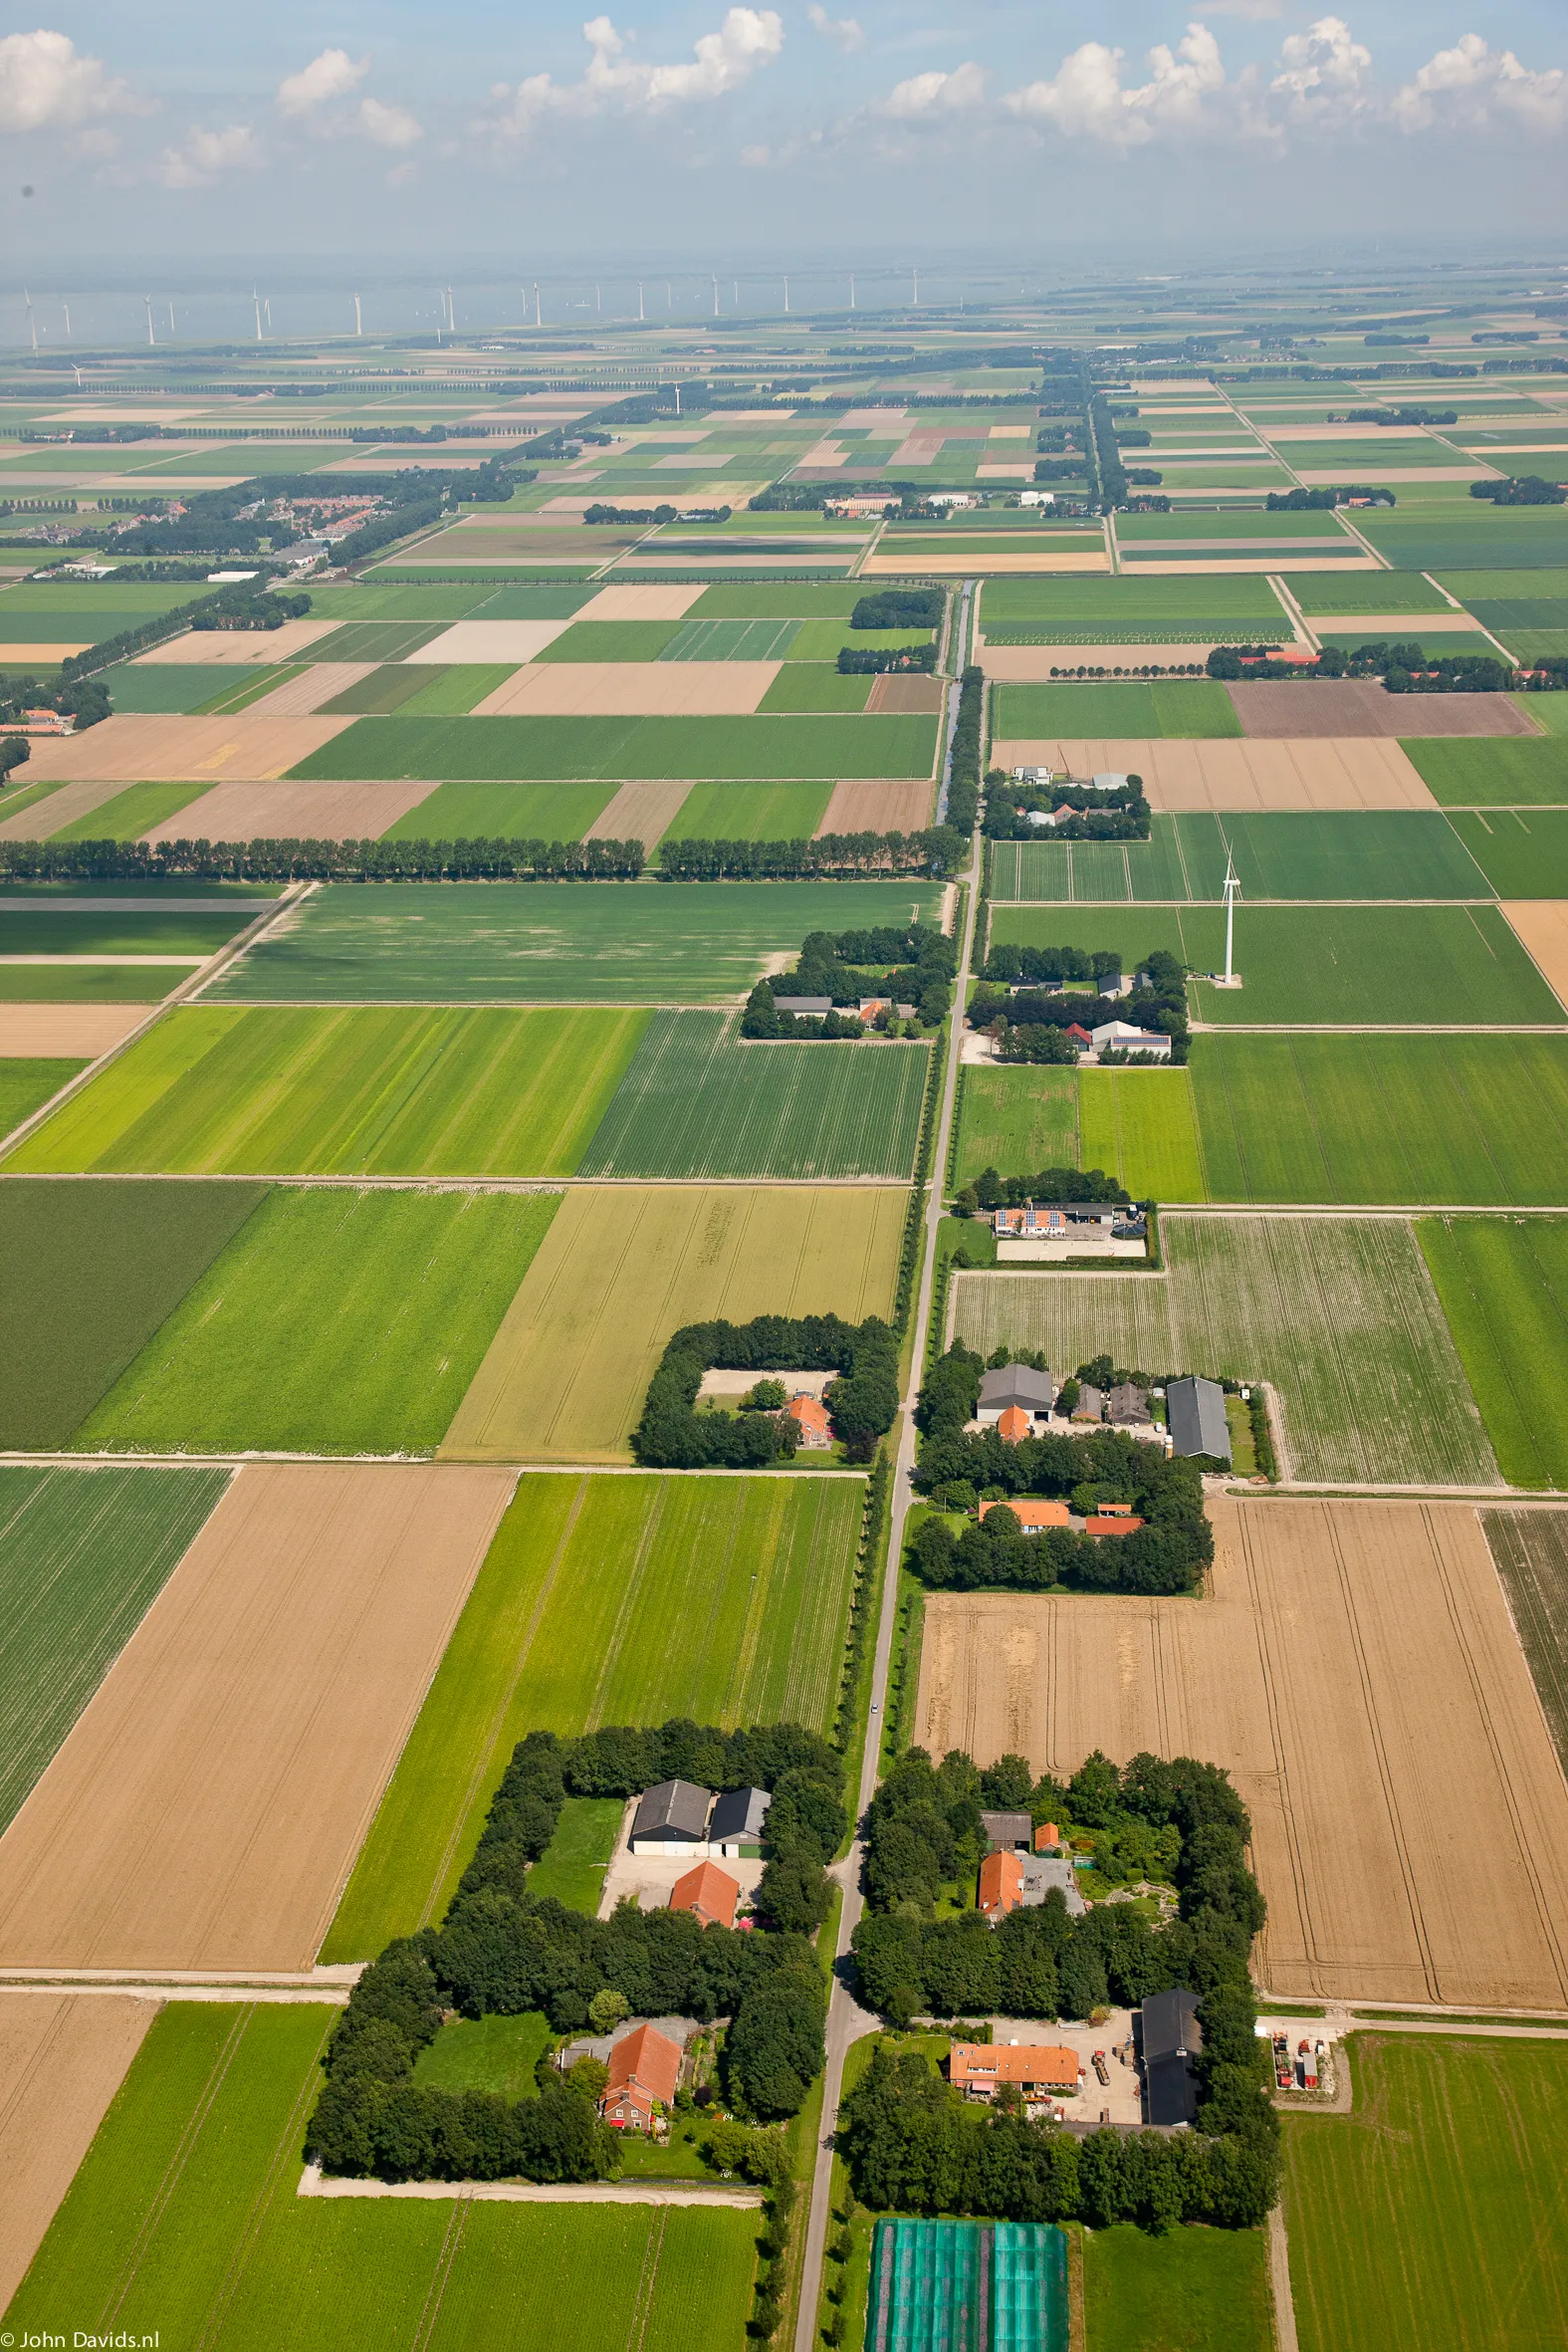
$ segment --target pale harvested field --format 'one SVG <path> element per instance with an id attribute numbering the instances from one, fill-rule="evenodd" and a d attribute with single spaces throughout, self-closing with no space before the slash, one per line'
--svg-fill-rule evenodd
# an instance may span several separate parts
<path id="1" fill-rule="evenodd" d="M 1363 440 L 1370 437 L 1367 424 L 1298 422 L 1293 424 L 1268 424 L 1259 428 L 1269 442 Z M 1379 441 L 1428 438 L 1429 427 L 1418 424 L 1380 424 L 1370 428 Z"/>
<path id="2" fill-rule="evenodd" d="M 1414 482 L 1464 483 L 1497 473 L 1497 469 L 1478 459 L 1470 465 L 1399 467 L 1393 477 L 1402 485 Z M 1297 479 L 1306 486 L 1332 486 L 1343 480 L 1345 468 L 1298 470 Z"/>
<path id="3" fill-rule="evenodd" d="M 692 788 L 689 780 L 632 781 L 621 785 L 597 819 L 583 830 L 582 839 L 639 839 L 650 852 L 678 814 Z"/>
<path id="4" fill-rule="evenodd" d="M 545 648 L 573 624 L 568 618 L 549 620 L 471 620 L 458 622 L 402 658 L 405 664 L 477 664 L 534 662 Z"/>
<path id="5" fill-rule="evenodd" d="M 937 676 L 884 674 L 875 678 L 865 707 L 868 712 L 896 712 L 926 714 L 939 714 L 944 706 L 944 682 Z"/>
<path id="6" fill-rule="evenodd" d="M 1537 900 L 1501 903 L 1500 910 L 1560 1002 L 1568 1007 L 1568 901 Z"/>
<path id="7" fill-rule="evenodd" d="M 698 1320 L 834 1311 L 849 1320 L 890 1312 L 908 1193 L 897 1187 L 640 1187 L 628 1184 L 605 1189 L 581 1186 L 567 1193 L 457 1414 L 440 1453 L 453 1460 L 624 1461 L 653 1367 L 674 1329 Z"/>
<path id="8" fill-rule="evenodd" d="M 96 1058 L 117 1044 L 146 1018 L 149 1008 L 144 1005 L 41 1004 L 0 1003 L 0 1058 Z"/>
<path id="9" fill-rule="evenodd" d="M 137 665 L 193 664 L 268 665 L 295 657 L 340 625 L 336 618 L 302 618 L 284 622 L 278 629 L 255 631 L 224 630 L 190 631 L 154 646 L 135 658 Z"/>
<path id="10" fill-rule="evenodd" d="M 872 553 L 860 568 L 860 576 L 919 574 L 984 574 L 1064 573 L 1105 574 L 1110 568 L 1108 555 L 1103 552 L 1064 553 L 1051 556 L 1003 553 L 984 554 L 922 554 L 918 559 L 892 554 Z"/>
<path id="11" fill-rule="evenodd" d="M 220 718 L 119 712 L 79 735 L 35 742 L 29 762 L 29 781 L 112 779 L 119 784 L 141 781 L 177 781 L 227 775 L 265 780 L 280 776 L 354 723 L 349 716 L 272 718 L 247 711 Z"/>
<path id="12" fill-rule="evenodd" d="M 1151 809 L 1165 813 L 1314 810 L 1433 809 L 1438 805 L 1398 742 L 1368 736 L 1337 740 L 1273 741 L 1264 739 L 1175 740 L 1012 740 L 994 744 L 992 758 L 997 765 L 1048 765 L 1081 776 L 1110 771 L 1140 774 Z M 1258 689 L 1271 695 L 1291 691 L 1282 685 Z"/>
<path id="13" fill-rule="evenodd" d="M 1222 559 L 1156 559 L 1138 562 L 1134 568 L 1135 576 L 1199 576 L 1213 574 L 1276 575 L 1282 568 L 1281 558 L 1276 554 L 1268 556 L 1237 555 Z M 1290 553 L 1287 564 L 1291 573 L 1328 572 L 1359 578 L 1382 568 L 1369 561 L 1346 560 L 1340 557 Z M 1245 493 L 1205 491 L 1205 496 L 1241 495 Z M 1244 623 L 1237 623 L 1237 637 L 1244 633 Z"/>
<path id="14" fill-rule="evenodd" d="M 259 839 L 365 839 L 378 837 L 437 789 L 432 781 L 360 782 L 223 782 L 143 835 L 152 844 L 164 840 L 245 841 Z"/>
<path id="15" fill-rule="evenodd" d="M 59 641 L 24 643 L 6 642 L 3 647 L 3 658 L 7 665 L 16 666 L 59 662 L 90 649 L 91 641 Z"/>
<path id="16" fill-rule="evenodd" d="M 649 620 L 679 619 L 685 615 L 705 591 L 701 584 L 663 586 L 649 584 L 641 586 L 614 586 L 601 588 L 573 615 L 574 621 Z"/>
<path id="17" fill-rule="evenodd" d="M 362 662 L 323 663 L 308 666 L 298 676 L 286 680 L 247 706 L 250 715 L 275 717 L 311 715 L 371 672 L 375 664 Z"/>
<path id="18" fill-rule="evenodd" d="M 22 2279 L 157 2010 L 158 2002 L 125 1997 L 6 1990 L 0 1993 L 0 2312 L 6 2308 Z"/>
<path id="19" fill-rule="evenodd" d="M 737 715 L 754 713 L 782 666 L 778 661 L 559 662 L 526 665 L 475 706 L 477 715 L 619 716 L 662 715 Z"/>
<path id="20" fill-rule="evenodd" d="M 1533 736 L 1539 728 L 1506 693 L 1391 695 L 1376 681 L 1340 680 L 1286 681 L 1244 681 L 1226 688 L 1248 739 L 1297 740 L 1364 738 Z"/>
<path id="21" fill-rule="evenodd" d="M 0 823 L 0 839 L 45 839 L 55 831 L 117 796 L 125 788 L 119 779 L 62 784 L 59 789 Z"/>
<path id="22" fill-rule="evenodd" d="M 0 1841 L 0 1967 L 287 1971 L 310 1967 L 358 1847 L 513 1488 L 510 1473 L 417 1466 L 257 1464 L 244 1466 Z"/>
<path id="23" fill-rule="evenodd" d="M 1447 631 L 1474 634 L 1477 625 L 1471 615 L 1465 610 L 1447 610 L 1413 617 L 1409 614 L 1383 615 L 1352 614 L 1339 617 L 1313 616 L 1311 625 L 1319 636 L 1332 632 L 1358 632 L 1371 639 L 1380 634 L 1397 640 L 1416 632 L 1423 638 Z M 1291 571 L 1298 568 L 1292 558 Z"/>
<path id="24" fill-rule="evenodd" d="M 938 1754 L 958 1745 L 984 1764 L 1010 1750 L 1063 1776 L 1099 1747 L 1120 1763 L 1142 1750 L 1207 1759 L 1227 1766 L 1252 1812 L 1254 1864 L 1270 1908 L 1253 1964 L 1258 1982 L 1280 1996 L 1568 2009 L 1568 1795 L 1474 1509 L 1455 1504 L 1216 1500 L 1210 1504 L 1218 1547 L 1210 1594 L 1199 1601 L 933 1594 L 927 1602 L 915 1739 Z"/>
<path id="25" fill-rule="evenodd" d="M 1074 644 L 1023 646 L 991 645 L 982 640 L 976 655 L 988 678 L 1000 682 L 1049 682 L 1053 670 L 1064 671 L 1083 665 L 1108 669 L 1118 666 L 1127 669 L 1148 665 L 1171 668 L 1194 663 L 1202 665 L 1219 640 L 1201 640 L 1160 644 Z"/>
<path id="26" fill-rule="evenodd" d="M 835 785 L 816 836 L 863 831 L 918 831 L 931 823 L 932 787 L 930 779 L 864 780 L 842 780 Z"/>

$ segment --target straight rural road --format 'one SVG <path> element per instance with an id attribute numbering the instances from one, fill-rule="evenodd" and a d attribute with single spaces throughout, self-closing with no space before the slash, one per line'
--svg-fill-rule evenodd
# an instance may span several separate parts
<path id="1" fill-rule="evenodd" d="M 973 849 L 947 1058 L 932 1157 L 920 1280 L 917 1294 L 907 1388 L 902 1403 L 882 1596 L 874 1656 L 870 1705 L 857 1793 L 857 1821 L 862 1821 L 879 1777 L 905 1523 L 913 1496 L 916 1438 L 913 1410 L 924 1364 L 934 1289 L 937 1232 L 942 1210 L 963 1034 L 962 1016 L 976 935 L 982 855 L 977 831 Z M 831 2171 L 846 2056 L 855 2040 L 876 2029 L 878 2019 L 859 2004 L 850 1987 L 850 1945 L 862 1912 L 863 1843 L 858 1831 L 848 1856 L 833 1872 L 843 1889 L 826 2029 L 826 2061 L 820 2135 L 813 2168 L 795 2334 L 795 2352 L 813 2352 L 830 2207 Z M 945 809 L 952 758 L 951 730 L 940 807 Z M 965 607 L 957 627 L 961 649 L 971 590 L 966 583 Z"/>

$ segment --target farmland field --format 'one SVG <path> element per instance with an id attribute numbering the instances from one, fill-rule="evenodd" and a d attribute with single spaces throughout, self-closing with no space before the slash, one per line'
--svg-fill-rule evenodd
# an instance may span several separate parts
<path id="1" fill-rule="evenodd" d="M 156 1004 L 193 975 L 189 964 L 121 965 L 81 965 L 63 962 L 52 965 L 0 966 L 0 1001 L 30 1003 L 116 1004 Z"/>
<path id="2" fill-rule="evenodd" d="M 841 617 L 847 622 L 856 602 L 866 591 L 865 588 L 768 581 L 753 583 L 717 583 L 704 588 L 690 609 L 689 617 L 697 619 L 812 619 Z"/>
<path id="3" fill-rule="evenodd" d="M 0 1136 L 8 1135 L 85 1066 L 85 1059 L 42 1057 L 0 1057 Z"/>
<path id="4" fill-rule="evenodd" d="M 1416 1230 L 1502 1470 L 1510 1483 L 1524 1487 L 1568 1488 L 1568 1219 L 1422 1219 Z"/>
<path id="5" fill-rule="evenodd" d="M 251 1009 L 198 1005 L 168 1016 L 11 1157 L 14 1171 L 562 1176 L 572 1172 L 634 1054 L 648 1015 L 615 1010 Z"/>
<path id="6" fill-rule="evenodd" d="M 6 1182 L 0 1185 L 0 1251 L 7 1277 L 0 1289 L 0 1445 L 12 1451 L 61 1448 L 229 1244 L 265 1197 L 263 1187 L 243 1184 Z"/>
<path id="7" fill-rule="evenodd" d="M 1568 897 L 1568 807 L 1453 811 L 1450 821 L 1500 898 Z"/>
<path id="8" fill-rule="evenodd" d="M 744 2211 L 458 2203 L 450 2199 L 325 2201 L 297 2197 L 300 2136 L 320 2090 L 319 2056 L 339 2011 L 316 2004 L 239 2006 L 173 2002 L 157 2016 L 6 2318 L 18 2332 L 87 2326 L 156 2333 L 166 2345 L 224 2352 L 268 2352 L 284 2327 L 295 2342 L 352 2352 L 416 2343 L 432 2352 L 482 2352 L 501 2337 L 518 2352 L 543 2352 L 560 2341 L 561 2312 L 570 2310 L 573 2352 L 623 2352 L 627 2342 L 719 2352 L 742 2338 L 750 2304 L 757 2217 Z"/>
<path id="9" fill-rule="evenodd" d="M 1194 1100 L 1210 1197 L 1217 1200 L 1551 1205 L 1561 1202 L 1568 1141 L 1568 1038 L 1397 1037 L 1196 1038 L 1191 1060 Z"/>
<path id="10" fill-rule="evenodd" d="M 831 662 L 797 662 L 784 663 L 757 706 L 761 713 L 831 712 L 865 712 L 874 681 L 871 677 L 841 674 Z"/>
<path id="11" fill-rule="evenodd" d="M 1491 896 L 1490 887 L 1445 815 L 1432 810 L 1348 810 L 1340 812 L 1297 811 L 1154 814 L 1149 843 L 1023 841 L 993 843 L 994 895 L 999 900 L 1070 901 L 1220 901 L 1229 846 L 1246 904 L 1260 900 L 1470 899 Z M 1024 939 L 1020 930 L 993 935 Z"/>
<path id="12" fill-rule="evenodd" d="M 1187 1070 L 1084 1069 L 1078 1074 L 1080 1165 L 1100 1168 L 1117 1179 L 1135 1198 L 1175 1201 L 1201 1201 L 1210 1197 L 1195 1118 L 1193 1083 Z"/>
<path id="13" fill-rule="evenodd" d="M 0 954 L 7 956 L 135 956 L 204 957 L 213 954 L 254 918 L 255 910 L 237 904 L 232 915 L 181 912 L 176 904 L 166 912 L 75 910 L 68 903 L 50 906 L 7 904 L 0 906 Z"/>
<path id="14" fill-rule="evenodd" d="M 53 840 L 98 839 L 138 840 L 207 793 L 207 783 L 187 782 L 172 783 L 146 782 L 132 785 L 74 821 L 62 824 L 49 836 Z"/>
<path id="15" fill-rule="evenodd" d="M 784 1719 L 829 1730 L 836 1704 L 865 1488 L 858 1478 L 768 1479 L 525 1474 L 494 1540 L 371 1828 L 323 1951 L 325 1963 L 370 1958 L 392 1938 L 440 1918 L 472 1853 L 495 1787 L 517 1742 L 536 1727 L 569 1735 L 604 1724 L 661 1722 L 673 1714 L 728 1725 Z"/>
<path id="16" fill-rule="evenodd" d="M 561 1459 L 578 1463 L 623 1461 L 652 1370 L 673 1331 L 694 1320 L 834 1311 L 849 1321 L 890 1311 L 909 1193 L 894 1187 L 771 1189 L 761 1184 L 742 1189 L 579 1187 L 567 1195 L 448 1431 L 443 1456 L 454 1459 Z"/>
<path id="17" fill-rule="evenodd" d="M 964 1069 L 957 1181 L 961 1186 L 989 1166 L 1004 1174 L 1031 1174 L 1049 1166 L 1078 1166 L 1078 1074 L 1068 1067 L 976 1065 Z"/>
<path id="18" fill-rule="evenodd" d="M 1490 1484 L 1498 1477 L 1480 1419 L 1409 1224 L 1392 1220 L 1184 1218 L 1167 1209 L 1160 1230 L 1167 1275 L 1008 1272 L 955 1277 L 953 1329 L 988 1357 L 998 1345 L 1044 1350 L 1053 1368 L 1070 1368 L 1102 1351 L 1155 1377 L 1191 1371 L 1211 1377 L 1269 1381 L 1281 1399 L 1289 1475 L 1312 1482 Z"/>
<path id="19" fill-rule="evenodd" d="M 690 1178 L 773 1177 L 794 1179 L 912 1175 L 930 1058 L 929 1048 L 901 1043 L 741 1042 L 734 1019 L 718 1013 L 684 1011 L 653 1014 L 577 1170 L 589 1177 Z"/>
<path id="20" fill-rule="evenodd" d="M 192 1288 L 75 1435 L 77 1447 L 106 1452 L 286 1451 L 386 1454 L 431 1451 L 439 1442 L 559 1206 L 559 1196 L 327 1189 L 272 1191 L 235 1242 Z"/>
<path id="21" fill-rule="evenodd" d="M 1339 2352 L 1342 2346 L 1376 2343 L 1389 2352 L 1505 2352 L 1505 2347 L 1549 2347 L 1568 2339 L 1568 2260 L 1551 2191 L 1568 2143 L 1568 2051 L 1561 2042 L 1381 2035 L 1362 2030 L 1349 2045 L 1355 2111 L 1349 2117 L 1292 2119 L 1284 2127 L 1291 2283 L 1302 2352 Z"/>
<path id="22" fill-rule="evenodd" d="M 351 885 L 325 885 L 305 902 L 299 914 L 220 975 L 205 1001 L 446 1002 L 646 1004 L 738 1000 L 749 992 L 770 955 L 796 951 L 808 932 L 931 919 L 938 895 L 930 882 L 908 883 L 625 883 L 379 885 L 373 893 Z"/>
<path id="23" fill-rule="evenodd" d="M 1182 2227 L 1157 2236 L 1126 2223 L 1084 2234 L 1085 2336 L 1096 2352 L 1271 2352 L 1274 2341 L 1266 2244 L 1262 2232 Z"/>
<path id="24" fill-rule="evenodd" d="M 1409 614 L 1414 616 L 1449 612 L 1453 607 L 1418 568 L 1405 572 L 1380 571 L 1345 577 L 1322 573 L 1284 573 L 1286 587 L 1306 616 L 1353 616 L 1360 612 L 1381 615 Z"/>
<path id="25" fill-rule="evenodd" d="M 1233 738 L 1242 735 L 1241 723 L 1224 687 L 1209 680 L 1191 681 L 1116 681 L 1039 685 L 1004 683 L 993 691 L 991 713 L 992 735 L 999 740 L 1068 739 Z"/>
<path id="26" fill-rule="evenodd" d="M 684 628 L 679 621 L 633 620 L 578 621 L 540 650 L 535 658 L 546 661 L 637 662 L 659 658 Z"/>
<path id="27" fill-rule="evenodd" d="M 14 1815 L 224 1490 L 228 1474 L 219 1470 L 85 1470 L 0 1466 L 0 1832 Z"/>
<path id="28" fill-rule="evenodd" d="M 1400 569 L 1444 575 L 1470 569 L 1548 570 L 1568 565 L 1568 527 L 1561 509 L 1549 507 L 1492 509 L 1477 512 L 1446 502 L 1424 513 L 1414 503 L 1398 514 L 1368 513 L 1358 518 L 1358 527 L 1387 560 Z"/>
<path id="29" fill-rule="evenodd" d="M 826 784 L 787 784 L 760 785 L 702 783 L 694 785 L 662 837 L 676 840 L 689 838 L 777 840 L 812 837 L 819 828 L 833 791 Z"/>
<path id="30" fill-rule="evenodd" d="M 720 717 L 497 717 L 360 719 L 288 772 L 304 780 L 633 779 L 836 780 L 841 778 L 930 774 L 936 749 L 936 720 L 908 715 L 823 717 L 752 715 Z"/>
<path id="31" fill-rule="evenodd" d="M 383 839 L 525 839 L 567 840 L 580 837 L 606 808 L 613 794 L 608 784 L 482 782 L 444 783 L 384 830 Z"/>
<path id="32" fill-rule="evenodd" d="M 1483 1513 L 1482 1524 L 1561 1765 L 1568 1771 L 1568 1515 L 1558 1511 L 1498 1510 Z"/>
<path id="33" fill-rule="evenodd" d="M 1254 576 L 1140 577 L 1031 579 L 994 578 L 985 583 L 979 623 L 989 644 L 1034 643 L 1089 646 L 1096 642 L 1256 641 L 1290 638 L 1291 626 L 1265 579 Z"/>
<path id="34" fill-rule="evenodd" d="M 1568 741 L 1558 735 L 1541 738 L 1418 740 L 1404 746 L 1435 798 L 1446 807 L 1464 808 L 1536 804 L 1568 804 Z"/>

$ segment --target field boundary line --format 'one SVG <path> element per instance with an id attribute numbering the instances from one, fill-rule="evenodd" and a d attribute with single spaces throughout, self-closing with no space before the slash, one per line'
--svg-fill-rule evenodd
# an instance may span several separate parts
<path id="1" fill-rule="evenodd" d="M 315 2093 L 316 2070 L 335 2025 L 336 2019 L 325 2025 L 310 2064 L 302 2076 L 300 2087 L 275 2147 L 269 2166 L 234 2245 L 226 2271 L 213 2296 L 194 2352 L 207 2352 L 221 2328 L 258 2241 L 268 2214 L 276 2198 L 283 2174 Z"/>
<path id="2" fill-rule="evenodd" d="M 221 2089 L 254 2012 L 254 2005 L 246 2002 L 236 2016 L 214 2060 L 201 2093 L 187 2117 L 166 2169 L 147 2207 L 135 2236 L 125 2256 L 110 2300 L 102 2312 L 106 2326 L 112 2323 L 131 2288 L 147 2250 L 172 2198 L 200 2133 Z"/>
<path id="3" fill-rule="evenodd" d="M 424 2304 L 410 2343 L 409 2352 L 424 2352 L 435 2327 L 444 2295 L 457 2259 L 472 2205 L 472 2198 L 461 2192 L 454 2204 L 432 2273 Z"/>
<path id="4" fill-rule="evenodd" d="M 1270 2210 L 1267 2220 L 1267 2250 L 1276 2340 L 1276 2352 L 1300 2352 L 1289 2269 L 1287 2229 L 1281 2198 Z"/>
<path id="5" fill-rule="evenodd" d="M 661 2260 L 668 2208 L 660 2208 L 650 2230 L 633 2305 L 632 2320 L 627 2339 L 627 2352 L 640 2352 L 645 2339 Z"/>
<path id="6" fill-rule="evenodd" d="M 761 2211 L 765 2192 L 725 2184 L 652 2177 L 619 2183 L 536 2184 L 431 2180 L 393 2183 L 367 2178 L 324 2175 L 319 2164 L 305 2165 L 295 2193 L 300 2198 L 332 2201 L 354 2199 L 422 2200 L 463 2199 L 470 2203 L 568 2204 L 615 2206 L 717 2207 Z"/>

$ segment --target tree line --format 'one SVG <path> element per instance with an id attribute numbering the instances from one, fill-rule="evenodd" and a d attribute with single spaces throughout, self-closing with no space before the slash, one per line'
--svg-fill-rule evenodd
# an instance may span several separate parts
<path id="1" fill-rule="evenodd" d="M 52 841 L 0 840 L 0 873 L 17 880 L 74 879 L 153 879 L 172 875 L 251 880 L 383 881 L 489 879 L 525 881 L 634 879 L 643 872 L 644 854 L 641 841 L 583 840 L 546 842 L 542 839 L 366 840 L 260 838 L 248 842 L 80 840 Z"/>
<path id="2" fill-rule="evenodd" d="M 761 878 L 856 878 L 869 874 L 912 873 L 943 880 L 961 866 L 967 853 L 968 842 L 948 824 L 906 833 L 900 831 L 837 833 L 771 841 L 712 839 L 697 836 L 663 839 L 654 876 L 667 881 Z"/>
<path id="3" fill-rule="evenodd" d="M 1283 679 L 1294 680 L 1379 678 L 1391 693 L 1504 692 L 1530 675 L 1493 656 L 1473 652 L 1428 656 L 1420 641 L 1368 640 L 1353 647 L 1323 646 L 1314 662 L 1282 662 L 1270 658 L 1279 648 L 1271 646 L 1215 647 L 1207 658 L 1207 674 L 1214 679 Z"/>
<path id="4" fill-rule="evenodd" d="M 766 1315 L 740 1325 L 720 1321 L 685 1327 L 673 1334 L 651 1379 L 632 1444 L 640 1462 L 658 1468 L 755 1468 L 793 1458 L 799 1437 L 794 1419 L 782 1409 L 728 1412 L 696 1409 L 702 1377 L 709 1369 L 836 1371 L 824 1394 L 834 1435 L 851 1461 L 868 1462 L 898 1411 L 898 1351 L 895 1333 L 875 1315 L 856 1326 L 832 1314 L 800 1318 Z"/>
<path id="5" fill-rule="evenodd" d="M 966 838 L 973 833 L 979 814 L 981 782 L 982 742 L 985 696 L 985 679 L 982 667 L 971 663 L 962 673 L 958 713 L 952 740 L 947 805 L 947 824 Z"/>

